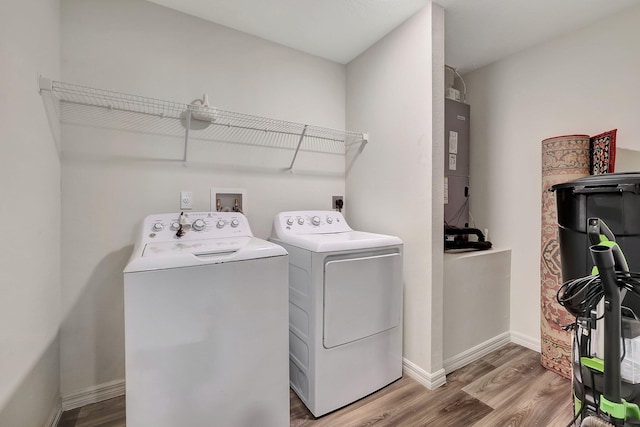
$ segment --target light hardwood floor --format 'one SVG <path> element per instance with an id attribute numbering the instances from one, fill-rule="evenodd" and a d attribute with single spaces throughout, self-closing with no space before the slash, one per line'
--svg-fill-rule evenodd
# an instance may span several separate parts
<path id="1" fill-rule="evenodd" d="M 454 426 L 461 427 L 565 427 L 572 417 L 570 381 L 540 367 L 540 354 L 514 344 L 508 345 L 447 376 L 447 384 L 435 390 L 428 390 L 407 375 L 381 390 L 337 411 L 315 419 L 294 393 L 290 393 L 291 410 L 291 427 L 419 427 L 427 426 L 440 427 Z M 57 427 L 125 427 L 125 405 L 124 396 L 73 410 L 64 412 Z"/>

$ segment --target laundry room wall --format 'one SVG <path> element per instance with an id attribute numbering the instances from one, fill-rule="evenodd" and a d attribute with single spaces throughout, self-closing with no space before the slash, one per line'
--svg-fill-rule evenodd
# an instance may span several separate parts
<path id="1" fill-rule="evenodd" d="M 540 284 L 539 280 L 541 189 L 541 140 L 553 136 L 579 133 L 592 135 L 616 128 L 618 147 L 640 150 L 640 122 L 637 117 L 640 110 L 640 87 L 637 82 L 640 60 L 637 42 L 640 37 L 640 6 L 634 8 L 576 31 L 566 36 L 521 52 L 495 63 L 464 75 L 471 107 L 471 161 L 470 172 L 472 185 L 471 210 L 477 225 L 490 229 L 490 239 L 496 246 L 512 248 L 511 290 L 511 323 L 512 339 L 537 350 L 540 346 Z"/>
<path id="2" fill-rule="evenodd" d="M 60 165 L 55 131 L 51 131 L 37 88 L 37 75 L 43 73 L 58 78 L 60 71 L 60 6 L 58 1 L 44 0 L 26 0 L 18 2 L 0 2 L 0 138 L 2 149 L 0 157 L 0 216 L 5 222 L 0 260 L 0 426 L 17 427 L 50 425 L 59 407 L 60 246 Z"/>
<path id="3" fill-rule="evenodd" d="M 405 368 L 428 386 L 436 386 L 445 381 L 442 366 L 443 198 L 444 86 L 444 11 L 439 5 L 431 3 L 350 63 L 347 68 L 347 125 L 356 128 L 368 123 L 372 143 L 362 152 L 353 151 L 347 156 L 349 201 L 348 220 L 358 229 L 400 236 L 404 243 L 404 347 Z"/>
<path id="4" fill-rule="evenodd" d="M 635 172 L 640 171 L 640 150 L 620 148 L 618 148 L 616 154 L 616 161 L 615 168 L 616 172 Z"/>
<path id="5" fill-rule="evenodd" d="M 210 210 L 209 188 L 245 188 L 248 200 L 245 209 L 255 235 L 268 238 L 273 217 L 278 211 L 300 209 L 331 209 L 331 195 L 345 195 L 344 156 L 304 152 L 299 155 L 293 173 L 283 172 L 292 158 L 293 151 L 194 140 L 189 145 L 189 162 L 182 163 L 183 138 L 172 138 L 154 130 L 133 133 L 95 125 L 65 124 L 62 128 L 62 240 L 63 324 L 61 338 L 61 376 L 63 400 L 108 389 L 121 389 L 124 372 L 123 270 L 131 253 L 137 224 L 147 214 L 179 211 L 179 191 L 193 191 L 194 211 Z M 62 0 L 62 81 L 187 104 L 207 92 L 212 106 L 227 110 L 341 129 L 345 127 L 345 66 L 309 55 L 141 0 Z"/>

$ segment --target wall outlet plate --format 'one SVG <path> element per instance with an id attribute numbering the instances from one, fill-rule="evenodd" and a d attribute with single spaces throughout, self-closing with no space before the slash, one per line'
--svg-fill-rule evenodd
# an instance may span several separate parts
<path id="1" fill-rule="evenodd" d="M 193 208 L 193 193 L 190 191 L 181 191 L 180 194 L 180 209 L 182 209 L 189 210 Z"/>

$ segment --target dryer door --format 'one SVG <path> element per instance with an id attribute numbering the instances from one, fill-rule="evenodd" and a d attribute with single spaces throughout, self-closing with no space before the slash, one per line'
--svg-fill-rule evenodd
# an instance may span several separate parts
<path id="1" fill-rule="evenodd" d="M 323 343 L 325 348 L 330 348 L 358 340 L 398 326 L 400 318 L 402 291 L 402 265 L 400 252 L 381 253 L 358 257 L 337 259 L 326 258 L 324 269 L 324 324 Z"/>

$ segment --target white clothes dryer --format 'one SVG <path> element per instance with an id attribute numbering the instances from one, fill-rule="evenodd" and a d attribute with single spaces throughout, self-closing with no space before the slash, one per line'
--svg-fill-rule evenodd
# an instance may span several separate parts
<path id="1" fill-rule="evenodd" d="M 351 230 L 341 213 L 333 211 L 296 211 L 280 213 L 275 217 L 271 240 L 284 247 L 289 254 L 289 371 L 291 387 L 314 415 L 318 417 L 355 401 L 402 377 L 402 260 L 403 242 L 397 237 Z"/>
<path id="2" fill-rule="evenodd" d="M 288 336 L 287 331 L 287 292 L 288 264 L 286 251 L 278 245 L 253 237 L 248 221 L 241 213 L 197 212 L 184 215 L 174 214 L 151 215 L 145 218 L 130 261 L 124 272 L 126 390 L 126 421 L 128 427 L 199 427 L 222 426 L 235 427 L 256 426 L 289 427 L 289 383 L 287 367 Z"/>

